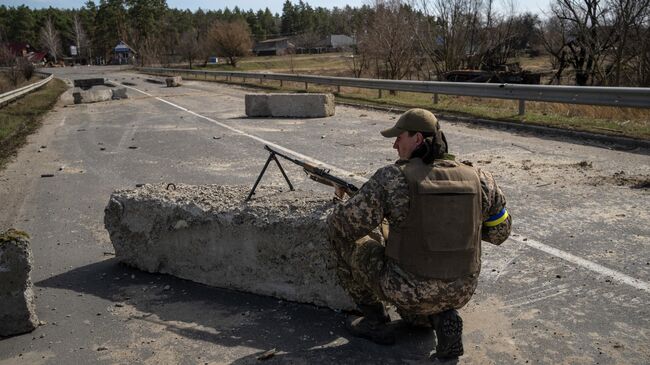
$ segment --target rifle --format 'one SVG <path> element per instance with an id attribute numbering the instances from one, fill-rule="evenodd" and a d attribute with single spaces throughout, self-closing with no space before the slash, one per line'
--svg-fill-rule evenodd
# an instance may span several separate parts
<path id="1" fill-rule="evenodd" d="M 275 161 L 284 178 L 288 184 L 291 191 L 294 191 L 293 186 L 276 156 L 277 155 L 297 165 L 301 166 L 310 179 L 326 185 L 332 186 L 338 191 L 342 191 L 349 196 L 351 196 L 359 190 L 356 186 L 336 176 L 332 175 L 328 169 L 323 169 L 301 160 L 287 156 L 265 145 L 264 148 L 270 153 L 268 158 L 250 193 L 245 201 L 249 201 L 272 159 Z"/>

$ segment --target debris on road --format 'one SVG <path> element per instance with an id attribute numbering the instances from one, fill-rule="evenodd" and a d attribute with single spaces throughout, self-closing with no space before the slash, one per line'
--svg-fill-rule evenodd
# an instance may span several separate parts
<path id="1" fill-rule="evenodd" d="M 272 349 L 267 351 L 257 356 L 257 360 L 267 360 L 274 356 L 277 352 L 278 351 L 274 348 Z"/>

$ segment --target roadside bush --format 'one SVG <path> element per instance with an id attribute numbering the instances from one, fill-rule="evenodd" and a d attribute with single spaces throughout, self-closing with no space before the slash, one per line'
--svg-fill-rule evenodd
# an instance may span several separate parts
<path id="1" fill-rule="evenodd" d="M 3 45 L 0 45 L 0 66 L 6 67 L 10 67 L 14 65 L 15 61 L 15 57 L 13 53 L 12 53 L 10 49 Z"/>
<path id="2" fill-rule="evenodd" d="M 26 58 L 22 57 L 18 59 L 16 67 L 18 68 L 18 72 L 23 76 L 25 80 L 28 80 L 32 78 L 35 69 L 32 63 L 27 60 Z"/>

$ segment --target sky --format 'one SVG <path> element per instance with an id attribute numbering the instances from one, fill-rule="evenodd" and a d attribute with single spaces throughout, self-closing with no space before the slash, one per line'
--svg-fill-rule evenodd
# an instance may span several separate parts
<path id="1" fill-rule="evenodd" d="M 228 7 L 231 9 L 238 5 L 240 9 L 246 10 L 251 9 L 255 11 L 268 7 L 274 13 L 282 14 L 282 6 L 285 0 L 174 0 L 167 0 L 167 3 L 170 8 L 177 8 L 195 10 L 200 7 L 205 10 L 210 9 L 216 10 Z M 0 0 L 0 5 L 11 6 L 27 5 L 31 8 L 45 8 L 49 7 L 60 8 L 81 8 L 86 0 Z M 330 8 L 337 7 L 341 8 L 347 5 L 358 7 L 364 4 L 372 4 L 373 0 L 302 0 L 314 7 L 323 7 Z M 528 11 L 536 14 L 548 8 L 549 0 L 513 0 L 517 12 L 523 12 Z M 292 0 L 293 4 L 298 3 L 298 0 Z M 100 0 L 94 0 L 97 5 Z"/>

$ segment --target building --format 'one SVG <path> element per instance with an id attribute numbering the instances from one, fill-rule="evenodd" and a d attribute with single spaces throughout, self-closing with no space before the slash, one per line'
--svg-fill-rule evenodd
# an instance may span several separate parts
<path id="1" fill-rule="evenodd" d="M 294 44 L 290 42 L 290 38 L 286 37 L 281 38 L 270 39 L 258 42 L 253 48 L 253 52 L 258 56 L 277 55 L 283 55 L 292 52 L 295 48 Z"/>
<path id="2" fill-rule="evenodd" d="M 135 63 L 135 57 L 137 53 L 128 45 L 124 41 L 120 41 L 113 50 L 113 54 L 112 63 L 115 64 L 130 64 Z"/>
<path id="3" fill-rule="evenodd" d="M 351 37 L 346 35 L 338 34 L 334 34 L 326 36 L 326 38 L 318 42 L 317 47 L 324 48 L 328 50 L 340 50 L 344 48 L 352 47 L 356 44 L 355 40 Z"/>
<path id="4" fill-rule="evenodd" d="M 354 47 L 356 44 L 355 40 L 351 37 L 346 35 L 338 34 L 333 34 L 325 37 L 325 38 L 310 44 L 305 42 L 305 46 L 297 49 L 295 53 L 320 53 L 337 52 Z"/>

